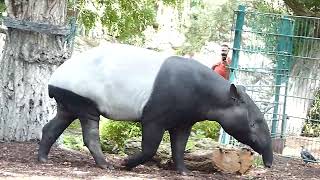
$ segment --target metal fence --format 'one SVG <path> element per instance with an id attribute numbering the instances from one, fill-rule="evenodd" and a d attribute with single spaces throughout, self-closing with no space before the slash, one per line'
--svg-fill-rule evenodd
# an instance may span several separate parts
<path id="1" fill-rule="evenodd" d="M 272 133 L 274 151 L 286 156 L 300 156 L 301 145 L 307 148 L 316 158 L 320 158 L 320 140 L 319 135 L 320 131 L 319 110 L 313 108 L 316 103 L 320 104 L 320 100 L 315 100 L 316 95 L 319 90 L 320 84 L 320 57 L 320 18 L 253 12 L 246 11 L 244 6 L 239 6 L 239 9 L 235 11 L 234 22 L 232 33 L 233 49 L 230 81 L 246 86 L 248 94 L 252 97 L 264 114 Z M 224 144 L 239 144 L 224 132 L 220 136 L 220 142 Z M 309 114 L 312 110 L 313 115 Z"/>

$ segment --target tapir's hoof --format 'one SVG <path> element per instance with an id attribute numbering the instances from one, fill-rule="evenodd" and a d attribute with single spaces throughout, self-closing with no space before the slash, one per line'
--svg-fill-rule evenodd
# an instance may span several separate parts
<path id="1" fill-rule="evenodd" d="M 48 157 L 38 156 L 38 161 L 41 163 L 47 163 L 48 159 Z"/>
<path id="2" fill-rule="evenodd" d="M 121 162 L 121 166 L 124 166 L 124 169 L 128 171 L 132 170 L 133 167 L 128 164 L 129 160 L 130 159 L 125 159 Z"/>
<path id="3" fill-rule="evenodd" d="M 178 174 L 185 176 L 187 176 L 191 174 L 191 170 L 190 172 L 189 170 L 185 168 L 186 169 L 177 170 Z"/>
<path id="4" fill-rule="evenodd" d="M 105 164 L 98 164 L 98 168 L 99 167 L 103 169 L 112 170 L 116 169 L 113 167 L 114 166 L 108 163 Z"/>

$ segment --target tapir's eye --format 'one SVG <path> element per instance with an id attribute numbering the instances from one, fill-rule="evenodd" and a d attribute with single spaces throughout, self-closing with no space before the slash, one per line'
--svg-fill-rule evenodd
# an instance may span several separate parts
<path id="1" fill-rule="evenodd" d="M 255 127 L 255 123 L 252 123 L 251 122 L 250 127 L 254 128 L 252 127 Z"/>
<path id="2" fill-rule="evenodd" d="M 232 96 L 232 100 L 237 104 L 240 104 L 244 102 L 240 99 L 233 97 Z"/>

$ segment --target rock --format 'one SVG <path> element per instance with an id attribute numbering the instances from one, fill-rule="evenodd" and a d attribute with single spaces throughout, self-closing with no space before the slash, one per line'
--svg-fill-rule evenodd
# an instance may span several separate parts
<path id="1" fill-rule="evenodd" d="M 131 155 L 133 155 L 141 151 L 141 137 L 134 137 L 136 138 L 132 138 L 125 143 L 124 153 L 130 156 Z"/>

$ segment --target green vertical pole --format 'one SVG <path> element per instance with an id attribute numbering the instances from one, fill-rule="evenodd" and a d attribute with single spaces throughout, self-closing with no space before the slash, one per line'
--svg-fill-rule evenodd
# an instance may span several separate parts
<path id="1" fill-rule="evenodd" d="M 238 69 L 239 55 L 241 45 L 241 41 L 242 37 L 241 37 L 243 25 L 244 25 L 245 11 L 245 6 L 241 5 L 238 6 L 238 7 L 236 23 L 235 27 L 235 31 L 233 49 L 232 56 L 232 60 L 230 68 L 230 82 L 233 82 L 235 79 L 235 75 L 237 67 Z M 221 128 L 220 132 L 220 136 L 219 140 L 221 144 L 229 144 L 230 140 L 230 135 L 229 135 Z"/>
<path id="2" fill-rule="evenodd" d="M 286 36 L 285 40 L 286 44 L 285 48 L 287 56 L 285 58 L 285 64 L 284 62 L 285 69 L 286 69 L 284 74 L 286 75 L 285 80 L 285 93 L 282 116 L 281 131 L 281 138 L 284 138 L 286 129 L 287 120 L 286 109 L 287 97 L 288 89 L 288 85 L 289 75 L 293 59 L 292 57 L 293 51 L 293 32 L 294 34 L 293 20 L 286 17 L 283 19 L 284 27 L 284 33 Z"/>
<path id="3" fill-rule="evenodd" d="M 281 19 L 279 36 L 278 41 L 276 61 L 276 78 L 275 97 L 274 102 L 275 104 L 273 114 L 271 132 L 272 137 L 275 137 L 277 133 L 277 128 L 279 119 L 278 118 L 278 112 L 281 85 L 283 82 L 283 80 L 288 81 L 288 72 L 290 67 L 288 66 L 292 63 L 289 61 L 293 58 L 291 57 L 292 53 L 292 41 L 293 29 L 292 20 L 286 17 L 285 17 Z M 287 88 L 288 84 L 286 81 L 285 86 L 286 86 L 284 99 L 283 110 L 282 114 L 283 120 L 281 130 L 281 136 L 283 136 L 284 130 L 285 132 L 286 116 L 286 108 Z"/>
<path id="4" fill-rule="evenodd" d="M 241 5 L 239 5 L 235 29 L 235 34 L 233 48 L 232 56 L 232 60 L 230 68 L 230 80 L 232 83 L 235 79 L 235 71 L 238 67 L 239 57 L 240 49 L 241 45 L 242 33 L 244 23 L 245 13 L 245 6 Z"/>

